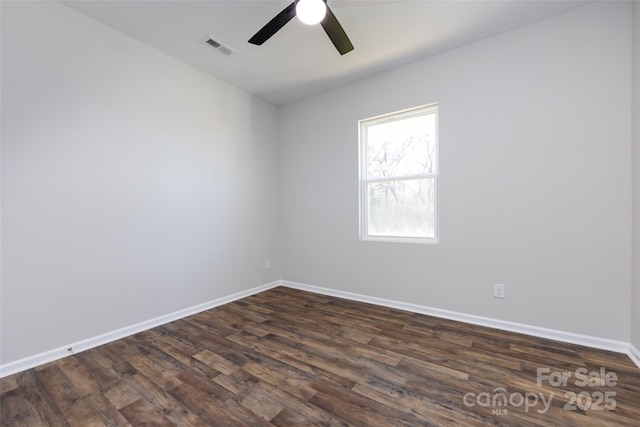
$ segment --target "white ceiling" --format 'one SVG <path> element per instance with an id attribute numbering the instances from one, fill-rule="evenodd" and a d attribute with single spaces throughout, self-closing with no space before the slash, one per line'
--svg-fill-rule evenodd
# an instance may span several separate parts
<path id="1" fill-rule="evenodd" d="M 247 91 L 279 105 L 283 105 L 407 63 L 582 6 L 589 2 L 572 0 L 568 1 L 484 0 L 463 1 L 443 0 L 438 1 L 416 0 L 329 0 L 328 4 L 354 44 L 355 50 L 343 56 L 338 53 L 320 26 L 306 26 L 295 18 L 262 46 L 250 45 L 247 40 L 293 0 L 223 0 L 177 1 L 155 0 L 130 1 L 126 0 L 92 1 L 64 1 L 69 6 L 149 45 Z M 228 57 L 199 42 L 205 35 L 211 35 L 233 48 L 237 52 Z"/>

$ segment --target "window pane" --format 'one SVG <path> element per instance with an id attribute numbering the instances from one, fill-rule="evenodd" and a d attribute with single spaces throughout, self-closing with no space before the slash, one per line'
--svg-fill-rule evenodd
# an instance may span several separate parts
<path id="1" fill-rule="evenodd" d="M 404 118 L 400 120 L 379 123 L 369 126 L 367 130 L 367 169 L 369 179 L 411 176 L 429 173 L 436 173 L 435 113 L 417 116 Z"/>
<path id="2" fill-rule="evenodd" d="M 368 234 L 373 236 L 418 237 L 434 238 L 435 208 L 435 177 L 409 180 L 368 183 L 369 210 L 368 225 Z"/>

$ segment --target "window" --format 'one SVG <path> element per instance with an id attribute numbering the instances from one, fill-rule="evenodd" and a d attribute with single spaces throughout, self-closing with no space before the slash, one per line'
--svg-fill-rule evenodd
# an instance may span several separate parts
<path id="1" fill-rule="evenodd" d="M 420 107 L 389 114 L 360 121 L 360 235 L 362 240 L 426 243 L 437 243 L 438 232 L 437 215 L 438 161 L 438 107 L 436 103 Z"/>

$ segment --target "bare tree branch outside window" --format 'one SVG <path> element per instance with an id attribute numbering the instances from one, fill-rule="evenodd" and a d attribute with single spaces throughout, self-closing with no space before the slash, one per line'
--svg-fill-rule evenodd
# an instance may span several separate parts
<path id="1" fill-rule="evenodd" d="M 402 120 L 389 121 L 378 124 L 369 125 L 365 147 L 366 162 L 367 234 L 381 236 L 418 237 L 435 238 L 435 225 L 437 174 L 437 142 L 435 113 L 407 117 Z"/>

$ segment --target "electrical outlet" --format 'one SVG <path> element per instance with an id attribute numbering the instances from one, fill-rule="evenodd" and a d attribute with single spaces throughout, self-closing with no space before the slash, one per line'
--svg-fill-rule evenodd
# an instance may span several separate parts
<path id="1" fill-rule="evenodd" d="M 270 270 L 271 268 L 271 262 L 270 260 L 266 260 L 264 266 L 265 270 Z"/>
<path id="2" fill-rule="evenodd" d="M 505 298 L 505 289 L 504 285 L 500 284 L 494 284 L 494 298 L 501 298 L 501 299 Z"/>

